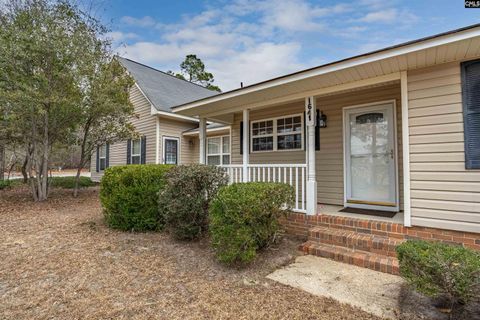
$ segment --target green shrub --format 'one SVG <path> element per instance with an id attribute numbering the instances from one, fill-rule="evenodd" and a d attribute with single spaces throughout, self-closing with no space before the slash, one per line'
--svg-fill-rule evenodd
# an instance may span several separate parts
<path id="1" fill-rule="evenodd" d="M 0 190 L 6 189 L 10 187 L 11 185 L 11 181 L 9 180 L 0 180 Z"/>
<path id="2" fill-rule="evenodd" d="M 229 264 L 238 263 L 247 263 L 254 260 L 258 251 L 266 247 L 274 241 L 279 229 L 278 218 L 289 210 L 293 202 L 294 196 L 293 188 L 289 185 L 285 184 L 260 182 L 234 184 L 221 189 L 211 205 L 210 212 L 210 230 L 212 245 L 219 261 Z"/>
<path id="3" fill-rule="evenodd" d="M 400 273 L 414 289 L 420 292 L 431 297 L 445 297 L 449 299 L 452 304 L 459 303 L 467 303 L 480 293 L 480 253 L 463 247 L 450 245 L 439 242 L 429 242 L 418 240 L 410 240 L 397 247 L 397 252 L 400 265 Z"/>
<path id="4" fill-rule="evenodd" d="M 210 202 L 216 195 L 219 188 L 227 184 L 228 179 L 223 170 L 219 167 L 195 164 L 197 165 L 183 165 L 174 167 L 166 175 L 167 184 L 164 190 L 159 193 L 159 212 L 160 216 L 165 222 L 166 226 L 177 239 L 186 240 L 192 240 L 200 237 L 208 230 L 208 211 Z"/>
<path id="5" fill-rule="evenodd" d="M 167 165 L 129 165 L 125 166 L 118 166 L 107 168 L 100 184 L 100 197 L 106 222 L 110 227 L 123 230 L 141 231 L 152 230 L 157 230 L 163 228 L 163 222 L 158 219 L 158 214 L 157 203 L 158 193 L 165 185 L 165 174 L 170 170 L 171 166 Z"/>
<path id="6" fill-rule="evenodd" d="M 61 188 L 72 189 L 75 187 L 75 177 L 70 176 L 68 177 L 55 177 L 49 178 L 50 185 L 53 187 L 57 187 Z M 96 183 L 94 182 L 88 177 L 81 176 L 79 180 L 79 187 L 81 188 L 90 187 L 96 185 Z"/>

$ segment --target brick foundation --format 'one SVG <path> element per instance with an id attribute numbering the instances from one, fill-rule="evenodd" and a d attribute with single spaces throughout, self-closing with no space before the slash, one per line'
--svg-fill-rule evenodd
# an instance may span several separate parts
<path id="1" fill-rule="evenodd" d="M 305 239 L 309 236 L 309 230 L 317 226 L 333 228 L 381 236 L 394 239 L 414 239 L 435 240 L 453 244 L 460 245 L 480 251 L 480 233 L 473 233 L 432 228 L 415 226 L 411 227 L 404 227 L 403 225 L 396 223 L 345 217 L 322 214 L 314 215 L 307 215 L 300 213 L 290 213 L 287 218 L 282 218 L 280 221 L 287 233 L 293 235 L 301 237 Z"/>

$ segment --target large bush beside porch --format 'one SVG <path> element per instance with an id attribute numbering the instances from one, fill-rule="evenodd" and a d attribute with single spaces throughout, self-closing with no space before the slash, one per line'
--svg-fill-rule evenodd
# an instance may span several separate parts
<path id="1" fill-rule="evenodd" d="M 165 223 L 168 230 L 173 234 L 175 238 L 183 240 L 190 240 L 197 239 L 206 233 L 208 229 L 208 212 L 210 203 L 217 194 L 220 187 L 225 186 L 228 182 L 228 178 L 225 173 L 220 167 L 195 164 L 192 165 L 182 165 L 174 167 L 165 175 L 166 181 L 166 187 L 159 193 L 159 211 L 160 217 Z"/>
<path id="2" fill-rule="evenodd" d="M 287 212 L 293 203 L 294 195 L 293 189 L 290 185 L 277 183 L 254 182 L 250 183 L 241 183 L 230 185 L 221 189 L 212 203 L 210 209 L 210 227 L 211 242 L 219 261 L 229 264 L 238 263 L 242 264 L 250 262 L 255 259 L 258 250 L 265 248 L 270 244 L 275 241 L 279 228 L 278 218 Z"/>
<path id="3" fill-rule="evenodd" d="M 172 167 L 168 165 L 128 165 L 126 166 L 117 166 L 106 169 L 100 185 L 100 198 L 103 208 L 104 215 L 107 223 L 110 227 L 123 230 L 137 231 L 158 230 L 163 228 L 163 221 L 159 219 L 158 210 L 158 194 L 166 185 L 165 175 Z"/>
<path id="4" fill-rule="evenodd" d="M 464 247 L 437 242 L 429 242 L 421 240 L 410 240 L 397 247 L 397 252 L 400 265 L 400 273 L 413 288 L 426 295 L 432 297 L 436 297 L 447 298 L 453 308 L 456 305 L 468 303 L 480 294 L 480 253 Z"/>

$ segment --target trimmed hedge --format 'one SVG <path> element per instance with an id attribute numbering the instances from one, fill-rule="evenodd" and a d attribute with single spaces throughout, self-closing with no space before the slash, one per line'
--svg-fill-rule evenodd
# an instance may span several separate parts
<path id="1" fill-rule="evenodd" d="M 116 229 L 137 231 L 158 230 L 163 228 L 163 221 L 159 220 L 157 201 L 159 191 L 163 189 L 166 183 L 165 178 L 165 174 L 171 169 L 171 165 L 127 165 L 107 168 L 100 184 L 100 199 L 104 210 L 103 210 L 106 221 L 109 226 Z"/>
<path id="2" fill-rule="evenodd" d="M 254 260 L 258 250 L 264 249 L 274 241 L 279 229 L 278 218 L 287 212 L 293 203 L 294 195 L 293 187 L 287 184 L 260 182 L 242 183 L 230 185 L 221 189 L 212 203 L 210 209 L 210 231 L 212 245 L 219 261 L 229 264 L 239 263 L 244 264 Z"/>
<path id="3" fill-rule="evenodd" d="M 165 222 L 167 228 L 171 231 L 175 238 L 183 240 L 190 240 L 197 239 L 204 235 L 208 228 L 208 211 L 210 202 L 216 195 L 220 187 L 224 186 L 228 183 L 228 179 L 223 169 L 217 167 L 197 164 L 176 166 L 165 175 L 167 183 L 166 187 L 160 192 L 159 199 L 159 214 Z"/>
<path id="4" fill-rule="evenodd" d="M 71 176 L 67 177 L 53 177 L 49 178 L 50 185 L 53 187 L 56 187 L 68 189 L 73 189 L 75 186 L 75 177 Z M 96 185 L 96 183 L 92 181 L 89 177 L 81 176 L 80 175 L 79 183 L 79 187 L 81 188 L 90 187 Z"/>
<path id="5" fill-rule="evenodd" d="M 480 253 L 463 247 L 451 245 L 439 242 L 429 242 L 421 240 L 409 240 L 397 247 L 397 252 L 400 265 L 400 275 L 405 278 L 410 285 L 418 291 L 430 297 L 445 297 L 449 299 L 452 304 L 461 303 L 467 303 L 480 294 Z"/>

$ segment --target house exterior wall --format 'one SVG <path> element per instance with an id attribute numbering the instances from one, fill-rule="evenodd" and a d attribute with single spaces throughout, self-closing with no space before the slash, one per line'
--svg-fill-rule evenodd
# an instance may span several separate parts
<path id="1" fill-rule="evenodd" d="M 465 170 L 463 118 L 461 89 L 460 62 L 455 62 L 408 72 L 409 121 L 411 193 L 411 213 L 412 225 L 424 226 L 473 232 L 480 232 L 480 170 Z"/>
<path id="2" fill-rule="evenodd" d="M 198 126 L 198 124 L 192 122 L 180 121 L 163 117 L 159 119 L 160 136 L 159 151 L 159 163 L 163 163 L 163 137 L 174 137 L 180 139 L 180 146 L 179 163 L 182 164 L 198 163 L 199 156 L 197 139 L 195 139 L 186 136 L 182 136 L 182 133 L 187 130 L 194 128 Z"/>
<path id="3" fill-rule="evenodd" d="M 319 203 L 338 205 L 343 205 L 344 198 L 343 147 L 343 107 L 389 100 L 396 100 L 397 131 L 396 136 L 398 155 L 398 170 L 400 201 L 401 209 L 403 205 L 403 180 L 401 132 L 401 118 L 400 84 L 396 83 L 390 85 L 349 92 L 317 98 L 317 108 L 327 115 L 327 128 L 320 129 L 320 150 L 316 152 L 317 199 Z M 250 153 L 250 163 L 305 163 L 305 150 L 300 151 L 280 151 L 256 153 Z M 297 102 L 249 112 L 251 121 L 300 113 L 304 113 L 304 101 Z M 242 156 L 240 152 L 240 123 L 242 119 L 242 113 L 234 114 L 234 122 L 232 126 L 232 164 L 242 164 Z"/>
<path id="4" fill-rule="evenodd" d="M 132 117 L 131 122 L 139 134 L 146 137 L 146 164 L 154 164 L 156 161 L 157 121 L 158 117 L 151 114 L 151 105 L 136 85 L 131 89 L 130 98 L 133 105 L 134 105 L 136 117 Z M 162 136 L 170 136 L 179 137 L 181 142 L 180 159 L 181 163 L 187 163 L 198 162 L 198 147 L 190 147 L 188 139 L 182 139 L 182 132 L 197 126 L 195 123 L 184 121 L 178 121 L 165 118 L 159 118 L 159 144 L 160 148 L 159 153 L 159 162 L 162 163 Z M 109 166 L 125 165 L 127 161 L 127 142 L 124 141 L 110 145 L 109 162 Z M 103 172 L 96 172 L 96 152 L 93 152 L 90 169 L 92 180 L 99 181 L 103 175 Z"/>
<path id="5" fill-rule="evenodd" d="M 344 201 L 344 166 L 343 135 L 343 108 L 356 105 L 360 105 L 390 100 L 395 100 L 396 104 L 396 137 L 398 154 L 397 158 L 400 202 L 400 208 L 403 209 L 403 179 L 401 129 L 401 117 L 400 84 L 396 84 L 323 97 L 317 99 L 317 109 L 321 110 L 327 117 L 327 128 L 320 129 L 320 150 L 316 154 L 316 173 L 318 185 L 317 200 L 322 203 L 338 205 L 343 205 Z"/>
<path id="6" fill-rule="evenodd" d="M 156 117 L 151 115 L 151 105 L 137 86 L 132 86 L 130 93 L 130 98 L 133 105 L 134 105 L 136 117 L 132 117 L 131 121 L 138 133 L 142 136 L 146 136 L 146 163 L 155 163 L 155 152 L 156 130 Z M 126 164 L 126 158 L 127 142 L 123 141 L 110 145 L 109 162 L 110 166 L 122 165 Z M 93 152 L 91 160 L 91 168 L 90 168 L 92 180 L 99 181 L 103 175 L 103 172 L 96 172 L 96 152 Z"/>

